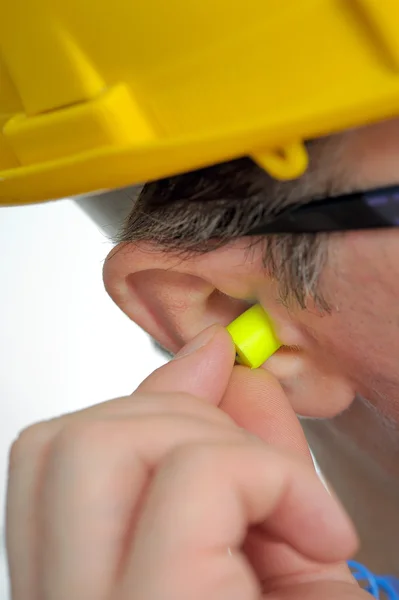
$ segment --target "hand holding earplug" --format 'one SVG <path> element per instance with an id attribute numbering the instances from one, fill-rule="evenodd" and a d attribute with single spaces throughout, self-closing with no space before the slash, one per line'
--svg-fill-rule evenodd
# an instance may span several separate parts
<path id="1" fill-rule="evenodd" d="M 264 597 L 298 600 L 357 598 L 364 597 L 342 562 L 356 550 L 356 537 L 351 524 L 335 500 L 327 494 L 312 468 L 300 427 L 279 386 L 268 373 L 234 366 L 235 351 L 229 334 L 217 325 L 203 332 L 166 365 L 153 373 L 131 396 L 110 401 L 85 410 L 33 426 L 22 433 L 11 451 L 7 520 L 7 536 L 13 600 L 251 600 Z M 239 405 L 258 406 L 261 399 L 270 401 L 263 411 L 264 423 L 255 436 L 240 427 Z M 278 404 L 279 424 L 272 413 Z M 236 416 L 237 423 L 224 410 Z"/>

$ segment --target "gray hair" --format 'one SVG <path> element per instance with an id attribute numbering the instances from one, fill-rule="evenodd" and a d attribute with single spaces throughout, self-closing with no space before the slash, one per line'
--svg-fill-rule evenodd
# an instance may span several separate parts
<path id="1" fill-rule="evenodd" d="M 271 219 L 276 212 L 292 204 L 304 204 L 319 198 L 342 192 L 342 178 L 338 170 L 339 161 L 337 156 L 340 146 L 334 136 L 307 143 L 310 160 L 309 170 L 296 181 L 281 182 L 272 178 L 249 158 L 243 158 L 147 184 L 138 196 L 133 198 L 132 210 L 116 240 L 123 243 L 152 242 L 183 257 L 198 253 L 205 253 L 241 237 L 259 224 Z M 287 303 L 293 300 L 304 308 L 310 296 L 320 308 L 327 309 L 327 304 L 318 284 L 320 274 L 327 257 L 326 236 L 321 234 L 285 234 L 248 238 L 248 247 L 258 244 L 262 245 L 263 262 L 266 272 L 278 282 L 282 302 Z"/>

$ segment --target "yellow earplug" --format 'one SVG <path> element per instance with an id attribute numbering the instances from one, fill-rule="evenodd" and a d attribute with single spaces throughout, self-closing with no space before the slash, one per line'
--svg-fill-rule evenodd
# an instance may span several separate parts
<path id="1" fill-rule="evenodd" d="M 260 305 L 254 305 L 235 320 L 226 328 L 232 337 L 235 344 L 237 356 L 237 362 L 253 369 L 258 368 L 280 348 L 282 344 L 277 338 L 270 318 Z"/>

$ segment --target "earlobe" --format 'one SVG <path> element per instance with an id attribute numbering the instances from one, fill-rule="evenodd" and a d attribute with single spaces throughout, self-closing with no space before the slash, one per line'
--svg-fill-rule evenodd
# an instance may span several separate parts
<path id="1" fill-rule="evenodd" d="M 347 378 L 340 374 L 332 372 L 327 361 L 316 360 L 311 353 L 299 348 L 283 348 L 275 355 L 270 358 L 264 366 L 276 377 L 282 386 L 293 408 L 298 415 L 310 418 L 332 418 L 344 411 L 350 406 L 355 396 L 355 390 Z"/>

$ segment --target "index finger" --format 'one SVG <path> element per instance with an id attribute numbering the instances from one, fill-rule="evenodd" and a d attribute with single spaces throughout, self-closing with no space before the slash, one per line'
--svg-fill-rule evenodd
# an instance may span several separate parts
<path id="1" fill-rule="evenodd" d="M 138 392 L 155 393 L 176 392 L 185 393 L 206 400 L 209 404 L 218 405 L 228 385 L 235 359 L 235 351 L 231 337 L 226 330 L 219 325 L 215 325 L 203 331 L 181 350 L 172 361 L 153 372 L 138 388 Z"/>

